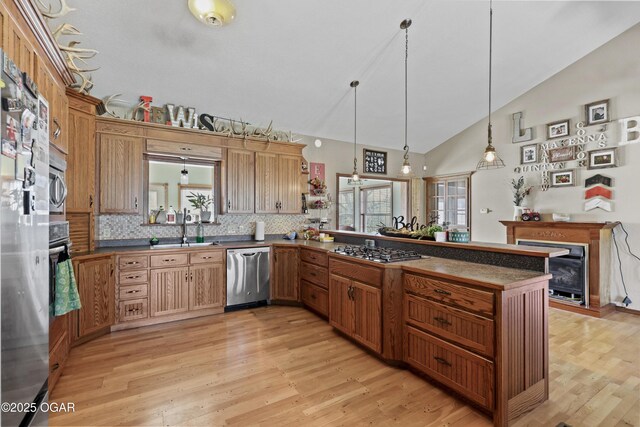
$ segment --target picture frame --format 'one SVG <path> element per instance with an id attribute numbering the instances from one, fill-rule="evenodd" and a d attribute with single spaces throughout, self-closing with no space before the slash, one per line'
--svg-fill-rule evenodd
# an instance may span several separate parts
<path id="1" fill-rule="evenodd" d="M 531 145 L 521 146 L 521 164 L 529 164 L 538 162 L 538 144 L 529 144 Z"/>
<path id="2" fill-rule="evenodd" d="M 373 150 L 365 148 L 363 151 L 363 172 L 368 173 L 386 175 L 387 173 L 387 152 Z"/>
<path id="3" fill-rule="evenodd" d="M 604 100 L 596 101 L 585 105 L 585 121 L 587 126 L 609 122 L 609 98 Z"/>
<path id="4" fill-rule="evenodd" d="M 570 119 L 562 120 L 546 124 L 547 132 L 547 139 L 555 139 L 569 136 L 570 132 Z"/>
<path id="5" fill-rule="evenodd" d="M 566 187 L 575 186 L 576 178 L 576 172 L 573 168 L 569 170 L 551 171 L 550 174 L 550 187 Z"/>
<path id="6" fill-rule="evenodd" d="M 602 169 L 616 167 L 618 166 L 618 158 L 617 147 L 609 147 L 601 149 L 593 150 L 587 152 L 588 156 L 588 169 Z"/>
<path id="7" fill-rule="evenodd" d="M 576 158 L 576 145 L 566 146 L 550 149 L 549 148 L 548 153 L 549 163 L 554 163 L 575 160 Z"/>

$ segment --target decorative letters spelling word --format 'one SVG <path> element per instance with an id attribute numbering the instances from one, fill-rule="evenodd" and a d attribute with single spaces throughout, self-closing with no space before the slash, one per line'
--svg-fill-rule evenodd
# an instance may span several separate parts
<path id="1" fill-rule="evenodd" d="M 640 143 L 640 116 L 636 116 L 617 120 L 621 125 L 621 135 L 619 145 L 624 145 Z"/>

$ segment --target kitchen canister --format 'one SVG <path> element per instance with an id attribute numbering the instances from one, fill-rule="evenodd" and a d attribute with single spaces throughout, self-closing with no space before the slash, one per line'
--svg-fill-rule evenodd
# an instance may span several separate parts
<path id="1" fill-rule="evenodd" d="M 255 240 L 258 241 L 264 241 L 265 223 L 262 221 L 258 221 L 256 222 L 255 231 Z"/>
<path id="2" fill-rule="evenodd" d="M 470 233 L 467 231 L 449 231 L 448 234 L 449 240 L 450 242 L 463 243 L 468 243 L 470 238 Z"/>

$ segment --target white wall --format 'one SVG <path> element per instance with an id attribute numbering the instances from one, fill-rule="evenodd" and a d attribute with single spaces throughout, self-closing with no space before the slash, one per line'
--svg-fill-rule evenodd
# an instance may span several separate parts
<path id="1" fill-rule="evenodd" d="M 353 170 L 353 157 L 354 153 L 353 143 L 322 138 L 322 146 L 318 149 L 314 144 L 316 137 L 303 136 L 301 143 L 307 144 L 302 153 L 308 162 L 324 163 L 326 183 L 334 201 L 337 202 L 336 185 L 336 173 L 351 174 Z M 407 178 L 400 175 L 400 169 L 402 165 L 404 152 L 400 149 L 388 149 L 357 144 L 358 171 L 362 174 L 363 154 L 363 149 L 367 148 L 387 152 L 387 175 L 379 175 L 380 179 L 388 178 Z M 414 178 L 420 178 L 424 175 L 423 168 L 425 163 L 423 154 L 411 153 L 409 157 L 412 166 Z M 336 220 L 335 211 L 336 203 L 333 203 L 328 217 L 332 218 L 332 222 L 327 229 L 334 229 Z M 419 185 L 421 193 L 423 190 L 422 179 L 413 181 L 412 185 Z M 400 134 L 397 143 L 400 148 L 403 144 Z M 419 222 L 424 224 L 424 218 L 418 217 Z M 424 210 L 419 211 L 424 215 Z"/>
<path id="2" fill-rule="evenodd" d="M 519 176 L 513 169 L 520 164 L 520 147 L 526 144 L 544 142 L 545 123 L 571 118 L 572 136 L 576 131 L 573 124 L 584 119 L 584 104 L 610 98 L 610 116 L 612 120 L 607 131 L 610 146 L 617 145 L 620 133 L 616 119 L 640 115 L 640 23 L 492 114 L 493 140 L 499 154 L 508 166 L 503 169 L 477 172 L 472 177 L 472 227 L 474 241 L 506 242 L 505 229 L 497 220 L 511 219 L 513 213 L 510 180 Z M 543 213 L 567 212 L 577 221 L 622 221 L 630 234 L 629 242 L 635 253 L 640 255 L 640 200 L 638 189 L 640 182 L 640 143 L 620 148 L 621 167 L 595 171 L 584 168 L 577 169 L 577 187 L 551 189 L 545 193 L 536 188 L 525 204 Z M 460 133 L 427 154 L 428 175 L 437 175 L 474 170 L 486 144 L 486 119 Z M 609 213 L 599 209 L 584 213 L 584 178 L 600 173 L 614 178 L 614 211 Z M 623 269 L 628 290 L 633 303 L 629 308 L 640 310 L 640 262 L 628 255 L 620 237 Z M 524 112 L 524 127 L 534 127 L 534 141 L 512 145 L 512 114 L 520 111 Z M 623 298 L 616 258 L 614 260 L 615 273 L 611 285 L 611 299 L 618 304 Z M 524 178 L 532 184 L 539 182 L 539 173 L 527 173 Z M 483 207 L 494 211 L 489 214 L 479 214 Z M 587 146 L 586 150 L 598 148 L 592 143 Z M 588 132 L 595 132 L 595 127 L 590 127 Z"/>

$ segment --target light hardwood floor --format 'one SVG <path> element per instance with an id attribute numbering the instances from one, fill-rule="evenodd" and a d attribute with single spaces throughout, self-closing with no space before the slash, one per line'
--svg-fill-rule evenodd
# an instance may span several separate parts
<path id="1" fill-rule="evenodd" d="M 304 309 L 291 307 L 268 307 L 114 333 L 73 349 L 67 365 L 51 399 L 57 402 L 75 402 L 76 413 L 50 415 L 50 426 L 130 425 L 179 426 L 252 425 L 259 424 L 273 426 L 306 425 L 491 426 L 491 421 L 476 410 L 405 370 L 389 367 L 334 332 L 326 322 Z M 516 426 L 555 426 L 561 422 L 574 426 L 640 426 L 640 317 L 617 312 L 605 319 L 597 319 L 558 310 L 550 309 L 550 400 L 517 421 Z"/>

